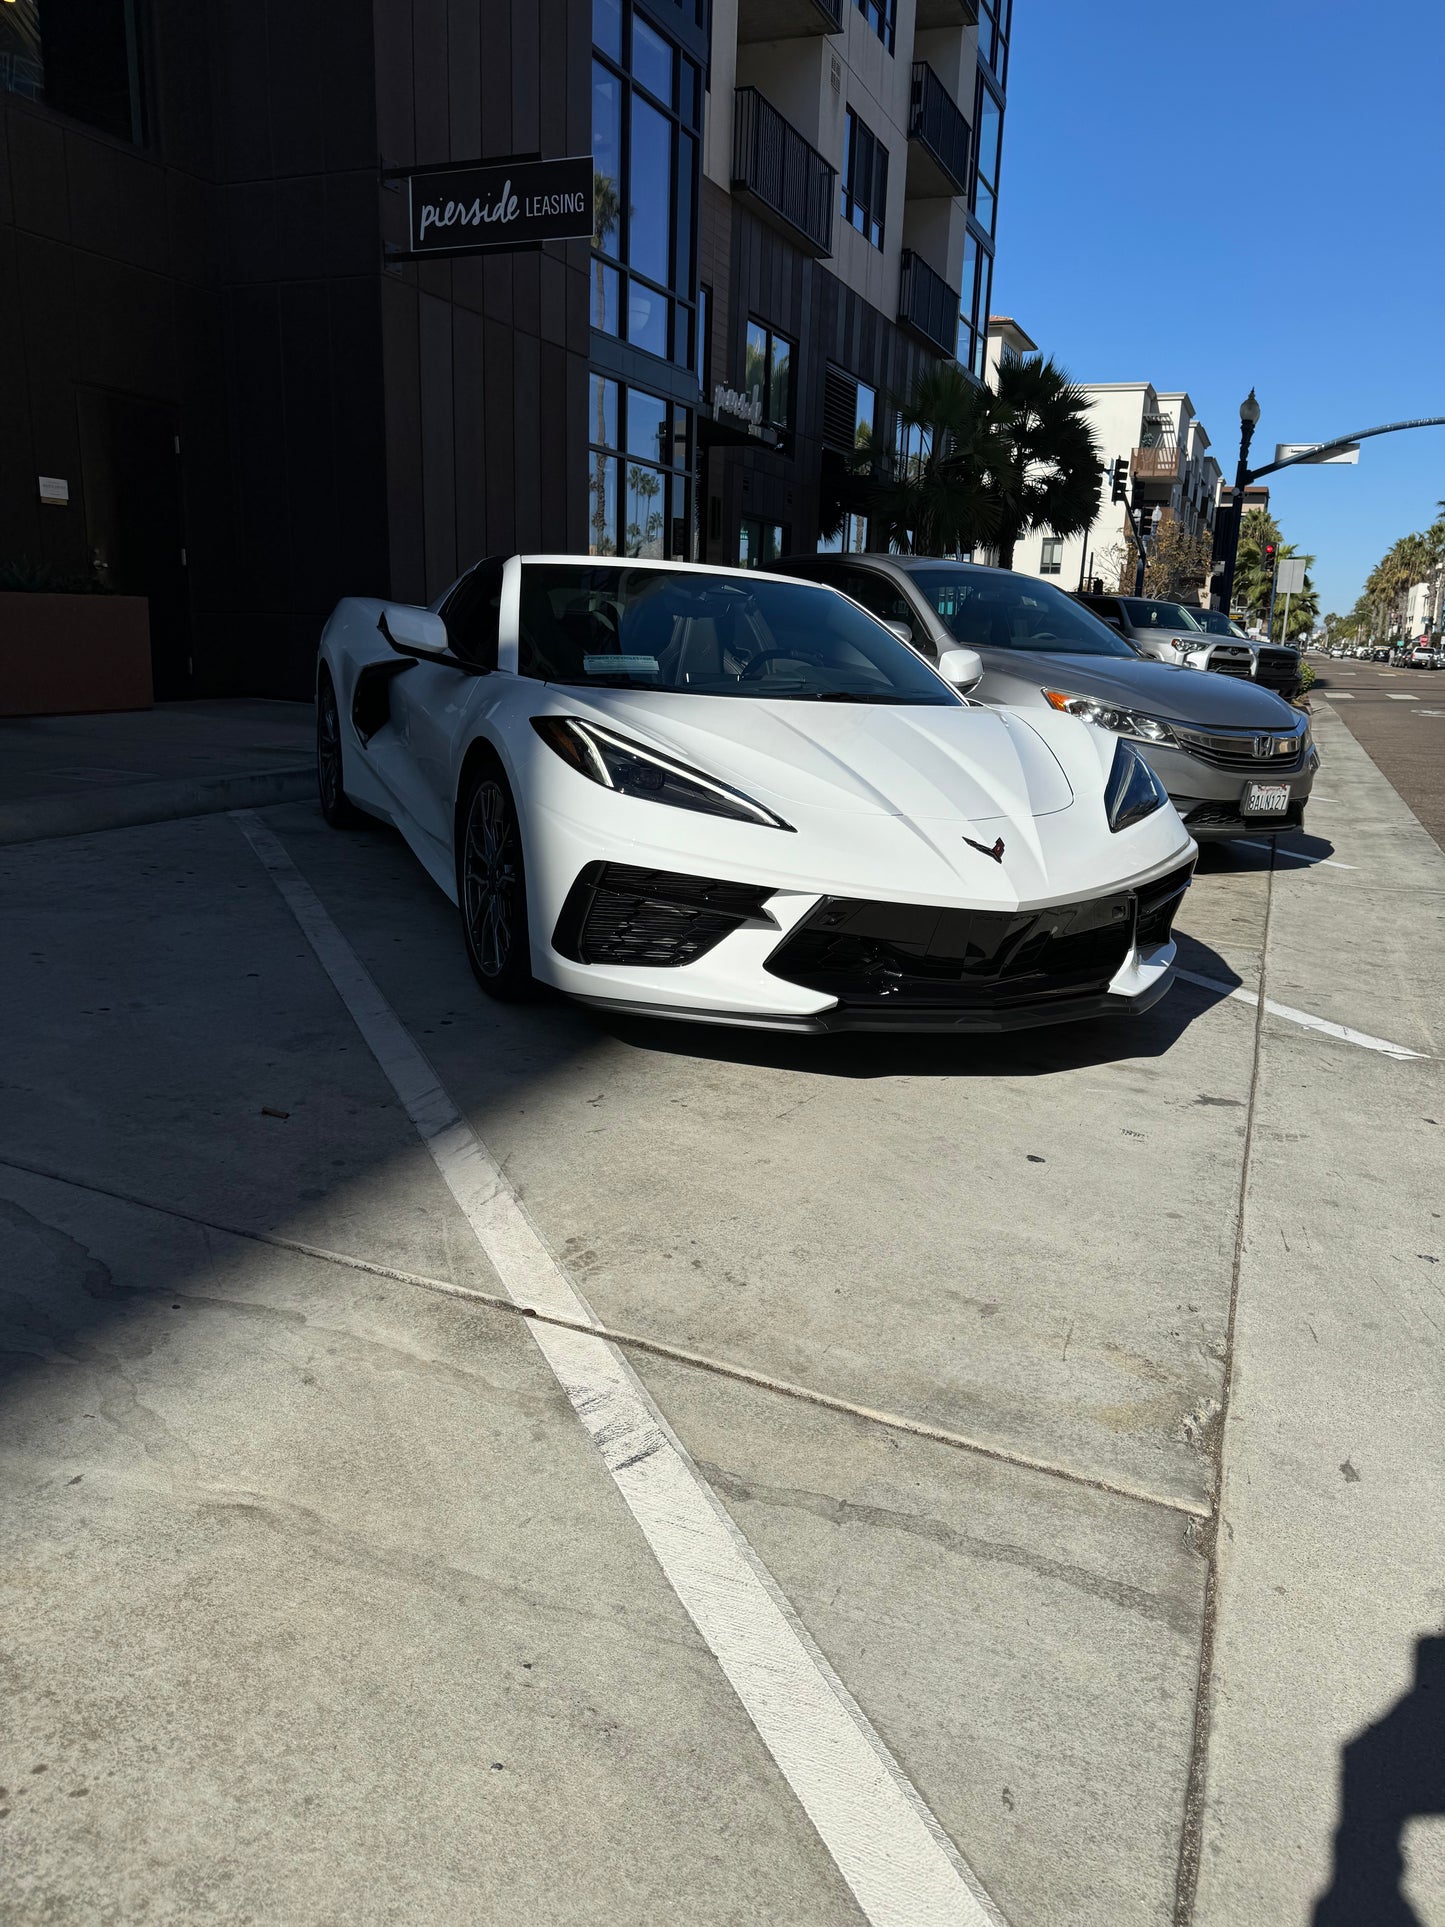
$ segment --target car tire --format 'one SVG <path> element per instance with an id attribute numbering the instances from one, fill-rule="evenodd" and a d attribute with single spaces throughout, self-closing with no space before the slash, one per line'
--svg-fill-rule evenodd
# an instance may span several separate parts
<path id="1" fill-rule="evenodd" d="M 458 805 L 455 843 L 458 904 L 468 959 L 478 983 L 489 996 L 504 1002 L 524 1001 L 535 993 L 531 970 L 525 870 L 521 831 L 512 793 L 499 762 L 490 757 L 471 771 Z"/>
<path id="2" fill-rule="evenodd" d="M 326 822 L 333 828 L 351 830 L 366 826 L 370 819 L 348 799 L 345 790 L 340 715 L 335 689 L 329 672 L 323 668 L 318 678 L 316 705 L 317 717 L 317 775 L 320 806 Z"/>

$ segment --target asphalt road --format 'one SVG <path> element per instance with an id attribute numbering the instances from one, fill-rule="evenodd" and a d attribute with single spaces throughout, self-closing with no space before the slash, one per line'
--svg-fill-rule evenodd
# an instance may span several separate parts
<path id="1" fill-rule="evenodd" d="M 1338 714 L 1440 846 L 1445 847 L 1445 672 L 1408 669 L 1363 662 L 1314 657 L 1318 690 L 1327 697 L 1339 696 Z"/>
<path id="2" fill-rule="evenodd" d="M 1308 830 L 1277 855 L 1231 845 L 1208 856 L 1181 916 L 1188 979 L 1142 1020 L 998 1039 L 774 1038 L 602 1020 L 558 1001 L 501 1009 L 476 993 L 450 909 L 390 833 L 332 834 L 307 803 L 0 849 L 4 1049 L 0 1056 L 0 1816 L 6 1923 L 872 1923 L 1242 1927 L 1386 1919 L 1398 1878 L 1420 1921 L 1445 1921 L 1445 1845 L 1438 1813 L 1445 1447 L 1441 852 L 1322 701 L 1323 768 Z"/>

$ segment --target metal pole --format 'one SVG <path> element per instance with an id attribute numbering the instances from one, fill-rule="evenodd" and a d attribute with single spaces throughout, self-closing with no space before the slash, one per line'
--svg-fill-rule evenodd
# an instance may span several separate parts
<path id="1" fill-rule="evenodd" d="M 1281 643 L 1288 644 L 1288 625 L 1289 609 L 1292 592 L 1287 590 L 1283 616 Z"/>
<path id="2" fill-rule="evenodd" d="M 1222 609 L 1226 615 L 1230 614 L 1244 508 L 1245 493 L 1250 480 L 1248 459 L 1256 423 L 1244 419 L 1241 423 L 1240 449 L 1233 492 L 1230 522 L 1224 554 L 1224 569 L 1220 588 Z"/>
<path id="3" fill-rule="evenodd" d="M 1278 566 L 1278 554 L 1272 571 L 1266 623 L 1266 641 L 1272 641 L 1272 620 L 1275 601 Z"/>

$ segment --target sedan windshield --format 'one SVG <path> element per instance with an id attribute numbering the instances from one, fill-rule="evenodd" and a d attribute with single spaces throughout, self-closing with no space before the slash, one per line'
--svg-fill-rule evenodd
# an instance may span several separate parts
<path id="1" fill-rule="evenodd" d="M 1188 611 L 1193 621 L 1207 633 L 1219 637 L 1227 637 L 1235 640 L 1248 641 L 1247 633 L 1221 611 L 1201 609 Z"/>
<path id="2" fill-rule="evenodd" d="M 849 600 L 826 588 L 800 583 L 650 568 L 540 563 L 523 565 L 518 665 L 521 675 L 555 683 L 739 697 L 893 704 L 955 705 L 961 701 L 907 646 Z"/>
<path id="3" fill-rule="evenodd" d="M 1136 629 L 1147 630 L 1184 631 L 1200 629 L 1200 625 L 1195 619 L 1194 614 L 1185 607 L 1174 602 L 1126 598 L 1123 605 L 1130 624 Z"/>
<path id="4" fill-rule="evenodd" d="M 1052 586 L 1003 571 L 940 566 L 908 569 L 908 581 L 927 599 L 957 641 L 965 646 L 1136 659 L 1138 651 L 1091 612 Z"/>

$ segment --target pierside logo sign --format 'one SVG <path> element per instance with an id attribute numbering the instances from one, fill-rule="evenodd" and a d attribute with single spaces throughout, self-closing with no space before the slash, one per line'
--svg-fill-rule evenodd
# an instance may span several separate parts
<path id="1" fill-rule="evenodd" d="M 507 160 L 405 171 L 410 215 L 409 251 L 415 256 L 450 255 L 533 247 L 545 241 L 590 238 L 593 230 L 593 158 L 589 155 L 553 160 Z"/>

